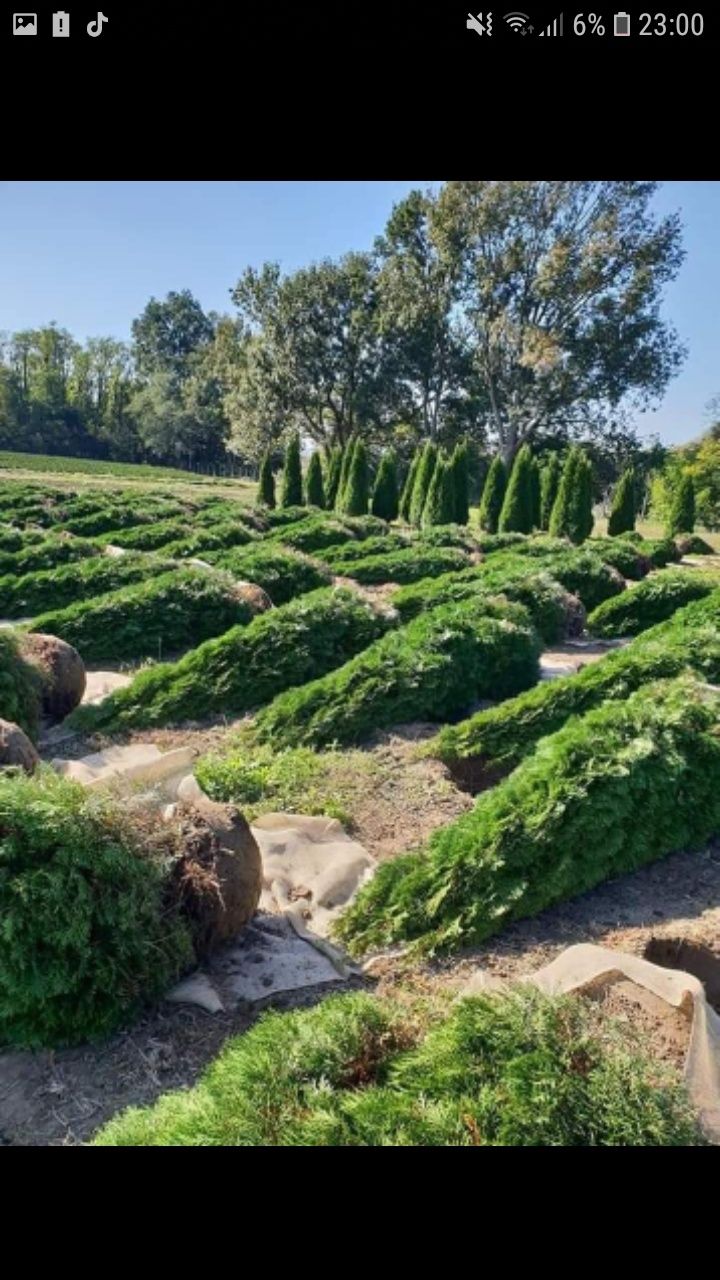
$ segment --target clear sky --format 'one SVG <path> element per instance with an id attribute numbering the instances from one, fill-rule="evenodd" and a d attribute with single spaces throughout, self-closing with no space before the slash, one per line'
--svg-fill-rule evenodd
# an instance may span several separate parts
<path id="1" fill-rule="evenodd" d="M 289 270 L 318 259 L 368 247 L 382 230 L 392 205 L 413 188 L 433 186 L 429 181 L 397 182 L 81 183 L 0 183 L 0 331 L 36 327 L 53 320 L 80 339 L 102 334 L 128 339 L 131 323 L 152 296 L 163 297 L 169 290 L 189 288 L 207 310 L 231 311 L 229 291 L 245 266 L 276 259 Z M 637 419 L 642 435 L 655 430 L 666 443 L 685 441 L 700 432 L 705 424 L 704 405 L 720 388 L 720 183 L 665 183 L 655 199 L 658 211 L 681 211 L 687 257 L 676 282 L 668 288 L 664 308 L 690 351 L 682 372 L 671 385 L 659 410 Z"/>

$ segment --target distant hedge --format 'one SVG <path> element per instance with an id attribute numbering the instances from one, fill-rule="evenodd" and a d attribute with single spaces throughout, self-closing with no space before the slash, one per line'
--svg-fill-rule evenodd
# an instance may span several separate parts
<path id="1" fill-rule="evenodd" d="M 338 936 L 356 953 L 408 942 L 432 952 L 480 943 L 514 920 L 534 915 L 555 903 L 584 893 L 603 881 L 634 870 L 672 852 L 699 847 L 720 829 L 720 695 L 685 679 L 640 690 L 628 699 L 611 701 L 546 738 L 510 777 L 478 798 L 473 809 L 433 835 L 426 850 L 383 863 L 338 922 Z"/>
<path id="2" fill-rule="evenodd" d="M 16 552 L 0 552 L 0 576 L 11 575 L 21 577 L 27 574 L 51 569 L 100 554 L 98 547 L 88 540 L 72 537 L 60 537 L 48 538 L 24 547 Z"/>
<path id="3" fill-rule="evenodd" d="M 257 716 L 256 727 L 259 739 L 278 747 L 356 742 L 379 727 L 421 719 L 441 720 L 459 713 L 478 698 L 508 696 L 530 686 L 538 677 L 539 644 L 525 609 L 486 598 L 442 606 L 420 616 L 405 627 L 387 635 L 339 669 L 300 688 L 294 688 L 281 695 Z"/>
<path id="4" fill-rule="evenodd" d="M 205 642 L 175 663 L 164 663 L 141 672 L 129 686 L 114 693 L 100 705 L 80 708 L 67 722 L 89 731 L 170 724 L 217 714 L 239 714 L 265 703 L 286 688 L 309 681 L 340 665 L 375 640 L 391 624 L 376 613 L 355 592 L 325 588 L 256 617 L 249 625 L 236 627 L 219 637 Z"/>

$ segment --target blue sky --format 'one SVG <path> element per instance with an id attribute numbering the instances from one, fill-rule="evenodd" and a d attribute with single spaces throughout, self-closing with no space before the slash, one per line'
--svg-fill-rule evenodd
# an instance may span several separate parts
<path id="1" fill-rule="evenodd" d="M 162 297 L 171 289 L 190 288 L 206 309 L 231 310 L 228 291 L 245 266 L 276 258 L 287 269 L 371 245 L 375 235 L 381 232 L 393 204 L 413 188 L 432 185 L 421 180 L 413 182 L 67 183 L 0 183 L 0 331 L 35 327 L 53 320 L 81 339 L 95 334 L 129 338 L 131 322 L 151 296 Z M 659 410 L 637 418 L 642 435 L 656 430 L 667 444 L 695 437 L 705 425 L 704 406 L 720 389 L 720 183 L 665 183 L 655 199 L 659 212 L 681 211 L 687 257 L 676 282 L 668 288 L 664 308 L 690 351 L 682 372 L 672 383 Z"/>

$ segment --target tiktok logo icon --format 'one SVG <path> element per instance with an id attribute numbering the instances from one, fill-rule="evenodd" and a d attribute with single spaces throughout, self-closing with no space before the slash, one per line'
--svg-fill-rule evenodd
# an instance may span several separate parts
<path id="1" fill-rule="evenodd" d="M 95 22 L 90 22 L 87 26 L 87 32 L 92 37 L 98 37 L 102 32 L 103 28 L 103 24 L 110 20 L 100 12 L 98 12 L 97 19 Z"/>

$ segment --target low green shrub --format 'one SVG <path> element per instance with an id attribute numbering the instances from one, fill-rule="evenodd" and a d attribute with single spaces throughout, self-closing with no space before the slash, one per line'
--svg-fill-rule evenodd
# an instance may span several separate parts
<path id="1" fill-rule="evenodd" d="M 188 519 L 173 518 L 146 524 L 135 525 L 126 529 L 120 528 L 101 535 L 97 540 L 99 546 L 114 544 L 130 550 L 154 550 L 171 542 L 187 538 L 191 532 L 191 526 Z"/>
<path id="2" fill-rule="evenodd" d="M 718 553 L 711 545 L 697 534 L 688 534 L 686 535 L 679 535 L 674 539 L 674 543 L 680 556 L 717 555 Z"/>
<path id="3" fill-rule="evenodd" d="M 472 789 L 514 768 L 533 750 L 539 739 L 560 729 L 571 716 L 582 715 L 608 700 L 626 699 L 631 692 L 654 680 L 676 676 L 687 667 L 709 682 L 720 682 L 720 591 L 681 610 L 669 620 L 640 635 L 625 648 L 610 652 L 600 661 L 586 665 L 579 673 L 544 682 L 499 706 L 480 712 L 459 724 L 446 726 L 426 750 L 444 761 L 459 776 L 472 784 Z"/>
<path id="4" fill-rule="evenodd" d="M 322 516 L 323 512 L 319 509 L 300 505 L 289 507 L 279 507 L 273 510 L 263 509 L 259 512 L 267 528 L 271 531 L 303 521 L 311 515 Z"/>
<path id="5" fill-rule="evenodd" d="M 329 514 L 308 517 L 293 524 L 286 525 L 272 535 L 272 540 L 280 541 L 285 545 L 304 552 L 317 552 L 343 544 L 353 543 L 354 536 L 342 519 Z"/>
<path id="6" fill-rule="evenodd" d="M 257 707 L 293 685 L 302 684 L 338 666 L 379 637 L 389 624 L 353 591 L 326 589 L 309 594 L 257 617 L 245 627 L 236 627 L 216 639 L 208 640 L 175 663 L 167 663 L 144 670 L 125 688 L 117 691 L 101 704 L 78 709 L 68 722 L 90 731 L 159 725 L 206 718 L 214 714 L 238 714 Z"/>
<path id="7" fill-rule="evenodd" d="M 267 592 L 274 605 L 281 605 L 298 596 L 326 585 L 330 582 L 331 575 L 326 566 L 301 553 L 280 545 L 262 543 L 243 549 L 209 553 L 208 559 L 232 573 L 236 578 L 253 582 Z"/>
<path id="8" fill-rule="evenodd" d="M 168 911 L 164 903 L 165 869 L 159 860 L 147 855 L 140 835 L 134 833 L 125 810 L 48 770 L 31 779 L 20 775 L 0 774 L 0 1014 L 0 1043 L 38 1048 L 72 1044 L 110 1033 L 146 1000 L 161 993 L 193 958 L 189 932 L 178 916 Z"/>
<path id="9" fill-rule="evenodd" d="M 542 569 L 528 571 L 527 563 L 522 560 L 494 568 L 492 560 L 478 567 L 418 582 L 402 588 L 392 596 L 392 604 L 405 622 L 438 605 L 480 596 L 502 594 L 509 600 L 524 606 L 544 642 L 550 644 L 582 631 L 585 614 L 580 602 L 555 581 L 549 572 Z"/>
<path id="10" fill-rule="evenodd" d="M 418 545 L 416 541 L 401 533 L 393 532 L 359 541 L 348 538 L 341 544 L 328 546 L 317 557 L 332 568 L 337 563 L 343 566 L 377 556 L 383 556 Z"/>
<path id="11" fill-rule="evenodd" d="M 334 995 L 312 1008 L 266 1012 L 250 1030 L 229 1042 L 193 1089 L 167 1093 L 147 1108 L 132 1108 L 111 1120 L 93 1140 L 96 1146 L 512 1146 L 699 1146 L 704 1142 L 684 1090 L 671 1069 L 658 1067 L 626 1025 L 606 1018 L 599 1027 L 591 1002 L 578 996 L 551 997 L 529 987 L 509 993 L 492 993 L 462 998 L 444 1015 L 359 993 Z"/>
<path id="12" fill-rule="evenodd" d="M 479 551 L 488 556 L 501 551 L 505 551 L 509 549 L 516 550 L 531 541 L 525 534 L 515 532 L 500 534 L 483 533 L 476 535 L 475 539 Z"/>
<path id="13" fill-rule="evenodd" d="M 250 623 L 256 611 L 240 597 L 233 579 L 227 572 L 188 568 L 178 569 L 149 580 L 137 582 L 115 591 L 77 602 L 64 609 L 45 613 L 36 618 L 31 629 L 60 637 L 75 647 L 86 663 L 131 661 L 147 658 L 158 659 L 194 646 L 235 626 Z"/>
<path id="14" fill-rule="evenodd" d="M 12 629 L 2 628 L 0 632 L 0 718 L 18 724 L 34 740 L 37 734 L 40 706 L 41 679 L 37 669 L 22 657 L 18 637 Z"/>
<path id="15" fill-rule="evenodd" d="M 258 541 L 258 535 L 238 521 L 216 524 L 206 529 L 200 528 L 184 537 L 164 544 L 160 548 L 163 555 L 181 560 L 197 557 L 202 558 L 210 551 L 220 551 L 236 547 L 249 545 Z"/>
<path id="16" fill-rule="evenodd" d="M 652 626 L 669 618 L 679 609 L 695 600 L 701 599 L 720 588 L 720 574 L 683 570 L 666 570 L 646 578 L 617 596 L 602 603 L 588 616 L 587 626 L 592 635 L 609 638 L 636 635 Z"/>
<path id="17" fill-rule="evenodd" d="M 720 829 L 720 694 L 685 679 L 640 689 L 625 701 L 611 701 L 539 742 L 534 752 L 505 780 L 479 797 L 473 809 L 432 836 L 427 850 L 384 863 L 338 923 L 338 934 L 354 953 L 409 942 L 431 952 L 480 943 L 514 920 L 534 915 L 549 906 L 676 851 L 700 846 Z"/>
<path id="18" fill-rule="evenodd" d="M 521 542 L 512 544 L 510 548 L 514 554 L 518 555 L 543 558 L 554 554 L 565 554 L 573 550 L 573 546 L 567 539 L 560 537 L 552 537 L 547 534 L 540 534 L 533 536 L 523 537 Z"/>
<path id="19" fill-rule="evenodd" d="M 643 555 L 641 548 L 635 544 L 627 541 L 622 537 L 618 536 L 610 538 L 595 538 L 587 540 L 585 545 L 586 549 L 594 552 L 607 564 L 618 570 L 625 579 L 638 580 L 644 577 L 651 569 L 652 563 L 649 557 Z"/>
<path id="20" fill-rule="evenodd" d="M 56 537 L 46 539 L 25 547 L 14 553 L 0 553 L 0 576 L 11 575 L 21 577 L 27 574 L 46 570 L 98 555 L 100 551 L 91 541 L 73 537 Z"/>
<path id="21" fill-rule="evenodd" d="M 594 553 L 583 548 L 570 550 L 557 555 L 549 556 L 543 563 L 544 568 L 573 595 L 578 597 L 587 611 L 591 611 L 605 600 L 619 594 L 625 590 L 625 583 L 620 573 Z"/>
<path id="22" fill-rule="evenodd" d="M 171 518 L 182 513 L 182 508 L 177 504 L 163 504 L 159 506 L 151 500 L 150 495 L 132 495 L 133 501 L 118 503 L 108 501 L 90 513 L 83 515 L 72 515 L 57 526 L 59 530 L 85 537 L 90 537 L 139 525 L 154 524 L 164 518 Z"/>
<path id="23" fill-rule="evenodd" d="M 455 524 L 447 524 L 424 528 L 418 535 L 415 545 L 425 548 L 444 547 L 454 547 L 469 553 L 478 551 L 482 540 L 474 536 L 468 528 Z"/>
<path id="24" fill-rule="evenodd" d="M 389 582 L 403 584 L 466 567 L 468 563 L 467 556 L 461 551 L 451 548 L 424 549 L 412 547 L 366 557 L 361 560 L 333 558 L 332 567 L 335 575 L 350 577 L 362 584 L 375 584 Z"/>
<path id="25" fill-rule="evenodd" d="M 499 599 L 482 598 L 443 606 L 421 615 L 402 629 L 391 632 L 337 670 L 302 687 L 289 689 L 258 714 L 256 725 L 258 739 L 280 747 L 357 742 L 377 728 L 422 719 L 442 720 L 457 714 L 478 698 L 508 696 L 530 686 L 538 677 L 539 642 L 525 610 Z"/>
<path id="26" fill-rule="evenodd" d="M 141 553 L 129 553 L 118 557 L 103 555 L 90 558 L 49 570 L 17 577 L 10 575 L 0 578 L 0 614 L 9 618 L 34 616 L 49 609 L 59 609 L 76 601 L 114 590 L 133 582 L 142 581 L 175 567 L 173 562 Z"/>
<path id="27" fill-rule="evenodd" d="M 663 568 L 669 563 L 673 563 L 681 560 L 681 554 L 675 542 L 670 538 L 640 540 L 635 544 L 640 554 L 648 558 L 653 568 Z M 628 540 L 629 535 L 625 535 L 624 541 Z"/>
<path id="28" fill-rule="evenodd" d="M 0 526 L 0 551 L 4 553 L 14 553 L 46 539 L 47 535 L 45 531 L 39 529 L 21 530 L 10 525 Z"/>

